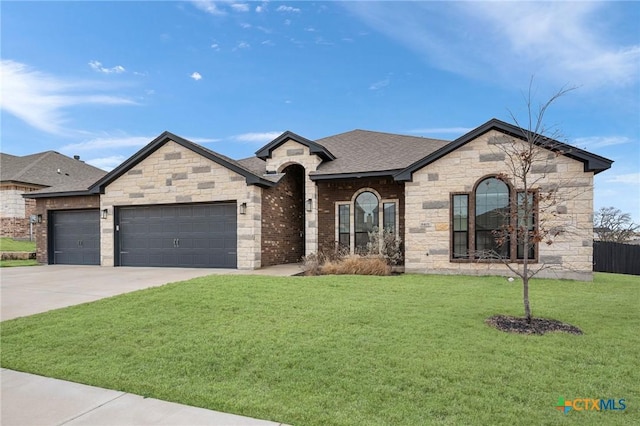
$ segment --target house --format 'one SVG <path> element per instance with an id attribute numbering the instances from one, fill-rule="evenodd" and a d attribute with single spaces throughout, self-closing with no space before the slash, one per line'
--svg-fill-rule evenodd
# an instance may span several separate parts
<path id="1" fill-rule="evenodd" d="M 21 239 L 30 239 L 30 219 L 35 213 L 36 202 L 32 199 L 23 197 L 24 194 L 54 186 L 79 184 L 85 186 L 104 176 L 106 172 L 82 162 L 78 156 L 73 159 L 54 151 L 48 151 L 25 156 L 16 156 L 0 152 L 0 236 Z"/>
<path id="2" fill-rule="evenodd" d="M 356 130 L 313 141 L 287 131 L 257 151 L 254 157 L 235 161 L 166 131 L 103 178 L 82 189 L 48 188 L 28 195 L 36 200 L 36 211 L 43 219 L 37 228 L 38 260 L 50 263 L 93 263 L 108 266 L 224 267 L 251 269 L 277 264 L 296 262 L 305 254 L 333 249 L 340 243 L 353 252 L 366 243 L 371 229 L 387 229 L 403 238 L 405 271 L 423 273 L 501 274 L 507 271 L 504 265 L 480 261 L 472 254 L 493 245 L 492 231 L 495 227 L 487 212 L 501 208 L 504 200 L 517 195 L 519 188 L 501 178 L 506 160 L 496 145 L 523 138 L 521 129 L 494 118 L 452 142 L 426 138 Z M 538 244 L 529 251 L 530 260 L 553 267 L 542 272 L 565 278 L 591 279 L 592 261 L 593 176 L 611 167 L 611 160 L 544 138 L 541 143 L 549 150 L 548 162 L 539 170 L 532 170 L 540 185 L 559 186 L 558 194 L 573 193 L 553 211 L 552 225 L 572 228 L 552 245 Z M 514 240 L 506 252 L 515 263 L 524 257 L 521 248 Z M 89 250 L 83 243 L 88 240 L 101 242 Z M 570 182 L 566 188 L 558 182 Z"/>

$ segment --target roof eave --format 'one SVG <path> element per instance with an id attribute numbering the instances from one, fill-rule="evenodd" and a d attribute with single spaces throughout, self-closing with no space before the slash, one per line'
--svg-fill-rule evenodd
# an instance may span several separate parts
<path id="1" fill-rule="evenodd" d="M 103 194 L 106 186 L 107 186 L 148 157 L 160 147 L 170 140 L 216 163 L 245 177 L 247 185 L 272 186 L 271 182 L 267 181 L 243 168 L 224 159 L 183 138 L 169 132 L 165 131 L 143 148 L 115 169 L 106 175 L 89 188 L 91 190 L 96 190 Z"/>
<path id="2" fill-rule="evenodd" d="M 310 180 L 315 181 L 325 180 L 344 179 L 353 179 L 375 177 L 392 177 L 396 174 L 402 170 L 400 169 L 396 169 L 392 170 L 373 171 L 355 172 L 338 173 L 324 174 L 316 174 L 310 173 L 309 176 Z"/>
<path id="3" fill-rule="evenodd" d="M 99 195 L 99 193 L 95 191 L 89 190 L 80 190 L 78 191 L 67 191 L 44 193 L 28 193 L 22 194 L 23 198 L 37 199 L 44 198 L 54 198 L 76 196 L 84 196 Z"/>
<path id="4" fill-rule="evenodd" d="M 397 181 L 411 181 L 413 173 L 431 163 L 471 141 L 492 130 L 497 130 L 501 132 L 526 141 L 526 134 L 528 131 L 494 118 L 476 128 L 427 156 L 417 161 L 394 176 Z M 613 161 L 597 155 L 546 137 L 542 135 L 537 135 L 540 137 L 534 137 L 535 144 L 579 161 L 583 162 L 585 172 L 590 172 L 599 173 L 610 168 Z"/>

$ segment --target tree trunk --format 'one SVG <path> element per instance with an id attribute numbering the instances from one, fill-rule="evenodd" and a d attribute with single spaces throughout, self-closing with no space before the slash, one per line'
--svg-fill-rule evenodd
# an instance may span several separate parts
<path id="1" fill-rule="evenodd" d="M 523 278 L 523 297 L 525 313 L 525 317 L 527 321 L 527 323 L 531 324 L 531 320 L 532 320 L 530 307 L 529 300 L 529 278 L 526 274 Z"/>

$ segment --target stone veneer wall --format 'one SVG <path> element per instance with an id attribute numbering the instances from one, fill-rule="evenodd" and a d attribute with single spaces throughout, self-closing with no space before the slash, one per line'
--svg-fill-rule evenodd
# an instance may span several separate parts
<path id="1" fill-rule="evenodd" d="M 506 266 L 498 263 L 450 262 L 450 193 L 455 192 L 471 192 L 475 183 L 484 176 L 502 172 L 507 173 L 503 156 L 495 144 L 503 142 L 506 136 L 496 131 L 491 131 L 413 174 L 413 181 L 405 183 L 406 199 L 405 268 L 406 272 L 460 274 L 484 274 L 493 275 L 510 274 Z M 548 229 L 555 226 L 563 227 L 567 232 L 557 237 L 552 245 L 539 244 L 539 261 L 551 267 L 541 272 L 540 276 L 587 280 L 592 280 L 593 204 L 593 172 L 584 172 L 584 163 L 562 156 L 550 155 L 546 167 L 546 176 L 540 172 L 530 175 L 530 181 L 540 178 L 539 185 L 543 187 L 560 183 L 559 200 L 564 200 L 555 209 L 556 217 L 546 217 Z"/>
<path id="2" fill-rule="evenodd" d="M 106 187 L 101 199 L 101 209 L 108 209 L 109 219 L 101 222 L 101 265 L 106 266 L 114 266 L 114 222 L 113 217 L 114 207 L 121 206 L 211 202 L 222 201 L 236 201 L 238 205 L 247 203 L 246 214 L 237 216 L 238 234 L 237 260 L 239 269 L 255 269 L 261 267 L 261 188 L 254 185 L 247 185 L 244 177 L 170 140 L 126 173 Z"/>
<path id="3" fill-rule="evenodd" d="M 35 213 L 36 204 L 34 199 L 23 198 L 23 194 L 34 191 L 41 188 L 18 185 L 6 185 L 4 183 L 0 189 L 0 237 L 6 237 L 18 239 L 30 239 L 30 216 Z"/>
<path id="4" fill-rule="evenodd" d="M 318 228 L 317 224 L 318 216 L 318 202 L 317 189 L 315 183 L 309 179 L 309 173 L 317 170 L 317 168 L 322 161 L 317 155 L 311 154 L 309 148 L 292 140 L 288 140 L 276 149 L 272 151 L 272 157 L 266 160 L 266 167 L 268 172 L 282 172 L 289 164 L 298 164 L 304 167 L 305 171 L 305 199 L 312 199 L 313 206 L 311 212 L 305 212 L 305 255 L 316 252 L 318 248 Z"/>
<path id="5" fill-rule="evenodd" d="M 49 211 L 60 210 L 97 209 L 100 207 L 100 199 L 98 195 L 89 195 L 87 196 L 77 196 L 50 198 L 42 198 L 31 200 L 35 202 L 35 214 L 42 215 L 42 222 L 34 225 L 36 240 L 36 258 L 39 263 L 48 263 L 48 229 Z"/>
<path id="6" fill-rule="evenodd" d="M 287 174 L 273 187 L 263 189 L 262 196 L 262 266 L 300 262 L 304 254 L 304 170 L 302 166 L 291 164 L 283 171 Z"/>
<path id="7" fill-rule="evenodd" d="M 335 232 L 336 211 L 335 202 L 350 202 L 357 191 L 364 188 L 371 188 L 378 192 L 383 199 L 398 200 L 398 230 L 400 236 L 404 235 L 405 222 L 404 183 L 395 181 L 391 178 L 362 178 L 358 179 L 352 179 L 325 181 L 317 181 L 318 195 L 319 251 L 330 252 L 334 250 L 336 241 Z"/>

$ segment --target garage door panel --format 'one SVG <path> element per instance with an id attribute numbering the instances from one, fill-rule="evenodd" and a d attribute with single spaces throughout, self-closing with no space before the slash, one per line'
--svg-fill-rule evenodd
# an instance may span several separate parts
<path id="1" fill-rule="evenodd" d="M 49 262 L 58 264 L 100 265 L 100 214 L 98 209 L 92 210 L 51 211 L 51 231 L 52 255 Z"/>
<path id="2" fill-rule="evenodd" d="M 185 267 L 222 267 L 235 268 L 237 264 L 236 246 L 237 242 L 236 203 L 218 203 L 168 206 L 137 206 L 119 208 L 120 230 L 118 237 L 120 254 L 119 264 L 123 266 L 162 266 Z"/>

